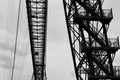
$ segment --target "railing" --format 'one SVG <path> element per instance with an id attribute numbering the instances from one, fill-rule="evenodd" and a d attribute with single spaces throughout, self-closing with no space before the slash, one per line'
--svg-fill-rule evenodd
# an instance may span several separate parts
<path id="1" fill-rule="evenodd" d="M 113 66 L 113 68 L 114 76 L 119 77 L 120 77 L 120 66 Z M 89 69 L 86 69 L 86 70 L 82 68 L 80 71 L 81 74 L 86 74 L 88 72 L 86 72 L 87 70 L 89 73 Z M 100 77 L 104 76 L 102 77 L 106 76 L 104 72 L 102 71 L 101 70 L 99 75 L 95 75 L 98 76 L 102 76 Z M 109 68 L 109 70 L 110 70 L 110 69 Z"/>
<path id="2" fill-rule="evenodd" d="M 113 68 L 115 76 L 120 76 L 120 66 L 114 66 Z"/>
<path id="3" fill-rule="evenodd" d="M 113 17 L 112 9 L 104 9 L 103 12 L 103 16 L 109 18 L 109 17 Z"/>
<path id="4" fill-rule="evenodd" d="M 120 77 L 120 66 L 113 66 L 113 68 L 114 76 L 119 77 Z M 100 76 L 106 76 L 104 72 L 102 70 L 99 75 Z M 109 68 L 108 68 L 109 70 L 111 69 Z"/>
<path id="5" fill-rule="evenodd" d="M 101 11 L 97 11 L 95 12 L 99 15 L 98 16 L 94 16 L 90 14 L 87 14 L 85 10 L 80 10 L 77 15 L 75 12 L 74 17 L 75 18 L 79 18 L 77 17 L 81 18 L 85 17 L 88 18 L 92 17 L 101 18 L 105 17 L 106 18 L 113 18 L 113 16 L 112 9 L 103 9 L 103 17 L 100 12 Z"/>
<path id="6" fill-rule="evenodd" d="M 108 43 L 110 47 L 119 47 L 119 37 L 115 38 L 110 38 L 108 39 Z"/>
<path id="7" fill-rule="evenodd" d="M 115 38 L 110 38 L 108 39 L 108 43 L 109 47 L 114 48 L 119 48 L 120 47 L 119 44 L 119 37 Z M 90 47 L 89 43 L 90 43 L 88 38 L 84 39 L 86 40 L 86 43 L 87 47 L 86 45 L 87 48 L 92 47 L 101 47 L 100 43 L 99 45 L 95 40 Z M 84 48 L 83 42 L 81 42 L 82 47 Z"/>

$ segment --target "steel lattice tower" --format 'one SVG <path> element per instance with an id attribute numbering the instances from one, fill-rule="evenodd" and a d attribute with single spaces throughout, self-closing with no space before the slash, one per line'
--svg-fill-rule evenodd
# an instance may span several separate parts
<path id="1" fill-rule="evenodd" d="M 46 44 L 46 31 L 47 27 L 46 29 L 47 25 L 47 0 L 26 0 L 27 13 L 28 17 L 29 33 L 30 37 L 31 51 L 33 66 L 33 72 L 34 80 L 45 80 L 46 78 L 46 74 L 45 76 L 46 72 L 45 67 L 46 67 L 45 60 Z"/>
<path id="2" fill-rule="evenodd" d="M 66 20 L 69 38 L 72 54 L 74 66 L 76 77 L 77 80 L 120 80 L 120 67 L 117 67 L 113 66 L 113 62 L 115 55 L 116 52 L 119 48 L 119 38 L 108 38 L 107 31 L 108 33 L 109 24 L 113 18 L 112 9 L 103 9 L 102 6 L 104 0 L 63 0 L 63 2 L 65 13 Z"/>

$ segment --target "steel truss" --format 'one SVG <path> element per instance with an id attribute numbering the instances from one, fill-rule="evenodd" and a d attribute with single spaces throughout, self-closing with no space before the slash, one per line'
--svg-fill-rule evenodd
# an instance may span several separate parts
<path id="1" fill-rule="evenodd" d="M 115 55 L 116 52 L 119 48 L 119 38 L 108 38 L 107 31 L 108 33 L 109 24 L 113 17 L 112 10 L 113 9 L 102 9 L 102 5 L 104 1 L 105 0 L 63 0 L 63 2 L 65 13 L 66 20 L 69 38 L 70 43 L 71 47 L 72 54 L 74 66 L 76 77 L 77 80 L 108 80 L 106 79 L 113 80 L 120 80 L 120 67 L 117 67 L 113 66 L 113 62 Z"/>
<path id="2" fill-rule="evenodd" d="M 47 25 L 47 0 L 26 0 L 27 13 L 28 17 L 29 33 L 30 37 L 31 51 L 33 66 L 33 72 L 34 80 L 45 80 L 46 78 L 45 72 L 46 74 L 45 67 L 46 67 L 45 60 L 46 44 L 46 31 L 47 27 L 46 29 Z"/>

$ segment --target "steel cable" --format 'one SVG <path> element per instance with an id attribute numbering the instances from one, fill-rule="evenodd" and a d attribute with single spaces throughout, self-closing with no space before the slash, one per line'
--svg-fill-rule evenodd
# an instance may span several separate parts
<path id="1" fill-rule="evenodd" d="M 17 45 L 18 35 L 19 23 L 20 16 L 21 4 L 21 0 L 19 0 L 18 15 L 17 21 L 17 25 L 16 34 L 15 44 L 14 53 L 13 64 L 12 69 L 11 80 L 13 80 L 14 74 L 15 62 L 17 49 Z"/>

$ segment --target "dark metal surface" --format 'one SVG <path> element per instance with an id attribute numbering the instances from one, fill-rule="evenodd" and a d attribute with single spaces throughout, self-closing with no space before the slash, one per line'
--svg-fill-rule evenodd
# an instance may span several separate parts
<path id="1" fill-rule="evenodd" d="M 108 33 L 109 24 L 110 22 L 113 18 L 112 9 L 102 9 L 102 5 L 104 1 L 104 0 L 63 0 L 63 2 L 65 13 L 66 21 L 68 32 L 69 38 L 72 54 L 74 66 L 76 77 L 77 80 L 108 80 L 106 79 L 113 80 L 120 80 L 120 73 L 119 75 L 120 68 L 118 67 L 114 67 L 113 64 L 114 59 L 116 51 L 119 49 L 119 38 L 108 38 L 107 31 Z"/>
<path id="2" fill-rule="evenodd" d="M 33 79 L 36 80 L 45 80 L 46 77 L 45 72 L 46 72 L 45 70 L 46 64 L 45 60 L 46 44 L 46 31 L 47 27 L 46 29 L 47 25 L 47 0 L 26 0 L 27 13 L 28 17 L 29 33 L 30 37 L 31 51 L 33 66 L 33 77 L 34 75 Z"/>

